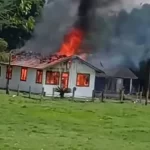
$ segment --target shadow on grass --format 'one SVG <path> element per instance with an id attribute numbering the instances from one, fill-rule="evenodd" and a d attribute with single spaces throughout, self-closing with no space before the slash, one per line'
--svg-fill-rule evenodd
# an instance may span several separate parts
<path id="1" fill-rule="evenodd" d="M 83 100 L 72 100 L 72 102 L 79 103 L 95 103 L 91 100 L 87 101 Z"/>
<path id="2" fill-rule="evenodd" d="M 36 100 L 37 102 L 37 100 L 41 101 L 43 99 L 32 97 L 31 97 L 23 95 L 24 96 L 20 96 L 22 97 L 29 100 L 31 99 L 32 100 Z"/>
<path id="3" fill-rule="evenodd" d="M 31 96 L 31 97 L 23 95 L 20 97 L 22 97 L 27 100 L 41 101 L 55 101 L 53 100 L 55 99 L 46 97 L 40 98 L 42 97 L 37 97 Z"/>
<path id="4" fill-rule="evenodd" d="M 93 104 L 93 101 L 89 100 L 88 101 L 80 99 L 76 99 L 68 98 L 67 97 L 62 99 L 58 97 L 44 97 L 41 99 L 40 95 L 39 97 L 35 97 L 35 95 L 32 95 L 30 98 L 29 95 L 19 95 L 22 97 L 28 100 L 41 101 L 53 101 L 58 102 L 62 101 L 63 102 L 64 101 L 65 103 L 65 101 L 77 103 L 91 103 L 92 102 Z"/>
<path id="5" fill-rule="evenodd" d="M 63 100 L 67 100 L 68 99 L 64 99 L 53 97 L 45 97 L 41 98 L 39 95 L 39 97 L 35 97 L 34 95 L 30 97 L 27 95 L 21 95 L 21 97 L 22 97 L 29 100 L 42 101 L 58 101 L 58 102 Z"/>

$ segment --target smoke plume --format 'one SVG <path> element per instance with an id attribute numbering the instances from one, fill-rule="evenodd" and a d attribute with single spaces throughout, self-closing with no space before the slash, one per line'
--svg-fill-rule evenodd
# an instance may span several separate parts
<path id="1" fill-rule="evenodd" d="M 39 22 L 36 26 L 33 34 L 33 38 L 27 42 L 23 49 L 30 50 L 41 53 L 45 55 L 56 52 L 60 47 L 63 41 L 64 36 L 71 28 L 76 27 L 81 29 L 87 33 L 83 45 L 83 50 L 86 54 L 86 47 L 90 48 L 92 54 L 89 58 L 90 62 L 97 66 L 100 66 L 100 62 L 102 62 L 104 67 L 108 68 L 110 67 L 122 65 L 129 66 L 133 66 L 133 65 L 137 67 L 140 61 L 147 58 L 145 55 L 145 47 L 148 47 L 148 42 L 149 36 L 147 35 L 150 31 L 150 29 L 143 33 L 142 32 L 137 34 L 138 31 L 142 31 L 144 25 L 137 28 L 137 30 L 131 36 L 130 28 L 132 19 L 137 16 L 133 10 L 134 6 L 135 7 L 140 9 L 145 1 L 141 0 L 79 0 L 47 0 L 42 13 L 42 17 Z M 147 36 L 145 42 L 141 44 L 137 43 L 137 36 L 145 33 Z M 127 14 L 127 18 L 122 17 L 124 21 L 118 19 L 118 14 L 123 8 Z M 148 56 L 149 52 L 150 51 L 146 50 L 146 56 Z M 136 26 L 138 24 L 133 24 Z M 142 17 L 139 18 L 142 20 Z M 126 28 L 126 31 L 123 29 Z M 134 17 L 131 15 L 135 15 Z"/>
<path id="2" fill-rule="evenodd" d="M 56 52 L 60 46 L 60 45 L 63 40 L 64 36 L 72 26 L 77 18 L 76 13 L 79 6 L 79 3 L 75 1 L 71 0 L 51 0 L 46 2 L 42 13 L 42 17 L 39 22 L 36 26 L 34 31 L 32 39 L 28 41 L 22 49 L 29 50 L 42 53 L 43 55 L 47 55 L 47 54 Z"/>
<path id="3" fill-rule="evenodd" d="M 93 5 L 93 1 L 91 0 L 81 0 L 78 10 L 78 14 L 76 15 L 78 15 L 78 19 L 76 23 L 75 24 L 76 27 L 81 29 L 85 31 L 88 30 L 90 22 L 89 23 L 90 19 L 90 15 Z"/>
<path id="4" fill-rule="evenodd" d="M 139 7 L 132 9 L 132 11 L 123 10 L 118 13 L 116 17 L 113 16 L 104 18 L 106 19 L 100 19 L 97 17 L 94 24 L 96 25 L 96 32 L 91 33 L 91 37 L 90 41 L 94 46 L 94 50 L 95 52 L 89 57 L 89 61 L 94 65 L 101 67 L 100 62 L 102 63 L 104 68 L 110 68 L 118 66 L 123 66 L 130 67 L 135 69 L 139 69 L 139 65 L 141 61 L 145 61 L 149 59 L 150 57 L 150 29 L 149 25 L 150 19 L 149 20 L 150 9 L 150 5 L 146 4 L 142 5 L 144 6 L 138 5 L 137 6 Z"/>
<path id="5" fill-rule="evenodd" d="M 47 54 L 56 52 L 59 48 L 63 40 L 64 36 L 72 27 L 76 27 L 80 28 L 86 32 L 88 32 L 88 31 L 92 25 L 92 20 L 96 11 L 96 3 L 99 9 L 110 5 L 108 3 L 112 4 L 112 1 L 119 1 L 117 0 L 66 0 L 47 0 L 43 9 L 42 16 L 42 17 L 39 22 L 36 26 L 33 35 L 32 39 L 28 41 L 22 49 L 29 50 L 42 53 L 42 54 L 47 55 Z"/>

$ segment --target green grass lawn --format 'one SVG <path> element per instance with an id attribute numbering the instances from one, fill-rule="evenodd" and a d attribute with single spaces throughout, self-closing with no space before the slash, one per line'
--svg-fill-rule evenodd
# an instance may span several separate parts
<path id="1" fill-rule="evenodd" d="M 97 102 L 93 103 L 79 103 L 64 101 L 44 101 L 42 102 L 30 100 L 20 97 L 10 97 L 0 94 L 0 150 L 68 150 L 150 150 L 150 106 L 143 106 L 139 104 L 134 104 L 100 103 Z"/>

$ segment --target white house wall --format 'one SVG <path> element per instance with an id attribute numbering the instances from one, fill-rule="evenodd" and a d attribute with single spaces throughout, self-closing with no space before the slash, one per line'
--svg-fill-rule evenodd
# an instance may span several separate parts
<path id="1" fill-rule="evenodd" d="M 123 87 L 123 79 L 119 78 L 117 78 L 116 87 L 116 91 L 119 92 L 120 92 L 120 91 Z"/>
<path id="2" fill-rule="evenodd" d="M 0 88 L 5 88 L 6 86 L 6 74 L 5 69 L 6 71 L 6 66 L 0 65 L 1 66 L 1 70 L 0 83 Z M 4 72 L 5 72 L 5 73 L 4 74 Z"/>
<path id="3" fill-rule="evenodd" d="M 55 68 L 48 68 L 52 71 L 69 72 L 69 78 L 68 87 L 72 89 L 75 87 L 76 87 L 75 97 L 81 97 L 79 98 L 86 97 L 92 97 L 92 92 L 94 88 L 95 84 L 95 70 L 92 69 L 86 65 L 77 60 L 74 60 L 71 65 L 71 68 L 67 70 L 64 64 L 64 67 L 63 64 L 58 64 L 60 65 L 55 66 Z M 89 87 L 77 87 L 76 84 L 77 73 L 81 73 L 90 74 L 90 82 Z M 53 88 L 55 88 L 59 86 L 57 85 L 49 85 L 43 84 L 44 88 L 45 91 L 47 96 L 51 96 L 53 93 Z M 44 75 L 43 83 L 45 83 L 45 78 L 46 70 L 45 70 L 43 75 Z M 72 93 L 68 94 L 65 95 L 71 97 L 72 95 Z M 58 96 L 58 93 L 55 93 L 55 96 Z M 63 71 L 60 69 L 63 68 Z"/>
<path id="4" fill-rule="evenodd" d="M 17 67 L 13 66 L 12 75 L 12 79 L 10 79 L 9 88 L 13 90 L 17 90 L 19 84 L 19 87 L 20 91 L 27 91 L 28 93 L 29 89 L 29 86 L 31 86 L 31 91 L 34 93 L 41 93 L 42 89 L 42 84 L 39 84 L 35 83 L 36 75 L 36 69 L 32 69 L 28 68 L 28 73 L 27 80 L 25 81 L 20 81 L 20 79 L 21 67 Z M 0 78 L 0 86 L 1 88 L 5 88 L 6 86 L 7 79 L 6 78 L 6 67 L 7 66 L 3 65 L 1 66 L 2 70 L 1 68 L 1 74 L 2 74 Z"/>
<path id="5" fill-rule="evenodd" d="M 70 69 L 70 82 L 69 82 L 71 87 L 76 87 L 75 97 L 92 97 L 92 91 L 94 90 L 95 82 L 95 74 L 96 76 L 95 70 L 89 67 L 78 60 L 74 60 Z M 80 87 L 76 86 L 76 83 L 77 73 L 81 73 L 90 74 L 90 80 L 89 87 Z"/>

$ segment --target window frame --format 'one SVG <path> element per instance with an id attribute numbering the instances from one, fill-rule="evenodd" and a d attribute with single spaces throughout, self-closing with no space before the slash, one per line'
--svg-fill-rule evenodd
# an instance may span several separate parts
<path id="1" fill-rule="evenodd" d="M 76 78 L 76 86 L 79 87 L 89 87 L 90 85 L 90 74 L 88 73 L 77 73 Z M 78 77 L 80 75 L 88 75 L 89 77 L 89 82 L 87 86 L 79 85 L 77 85 Z"/>
<path id="2" fill-rule="evenodd" d="M 42 84 L 43 78 L 43 70 L 38 69 L 37 71 L 36 69 L 36 76 L 35 83 L 40 84 Z M 41 82 L 38 82 L 37 78 L 38 76 L 37 72 L 38 73 L 39 70 L 42 74 L 42 76 L 41 74 L 42 78 Z"/>
<path id="3" fill-rule="evenodd" d="M 21 67 L 20 74 L 20 81 L 22 81 L 26 82 L 27 80 L 28 72 L 28 68 L 26 67 Z M 26 69 L 27 71 L 26 79 L 25 80 L 21 79 L 22 75 L 22 69 Z"/>
<path id="4" fill-rule="evenodd" d="M 59 71 L 46 71 L 46 75 L 45 82 L 46 85 L 59 85 L 61 75 Z M 47 74 L 49 73 L 58 73 L 59 77 L 58 78 L 58 83 L 56 84 L 47 83 Z"/>
<path id="5" fill-rule="evenodd" d="M 11 80 L 12 78 L 13 66 L 9 65 L 11 66 L 7 65 L 6 68 L 6 79 L 9 80 L 7 79 Z M 8 70 L 9 66 L 11 69 L 11 73 L 10 74 L 11 76 L 9 78 Z M 7 76 L 8 74 L 8 78 Z"/>

